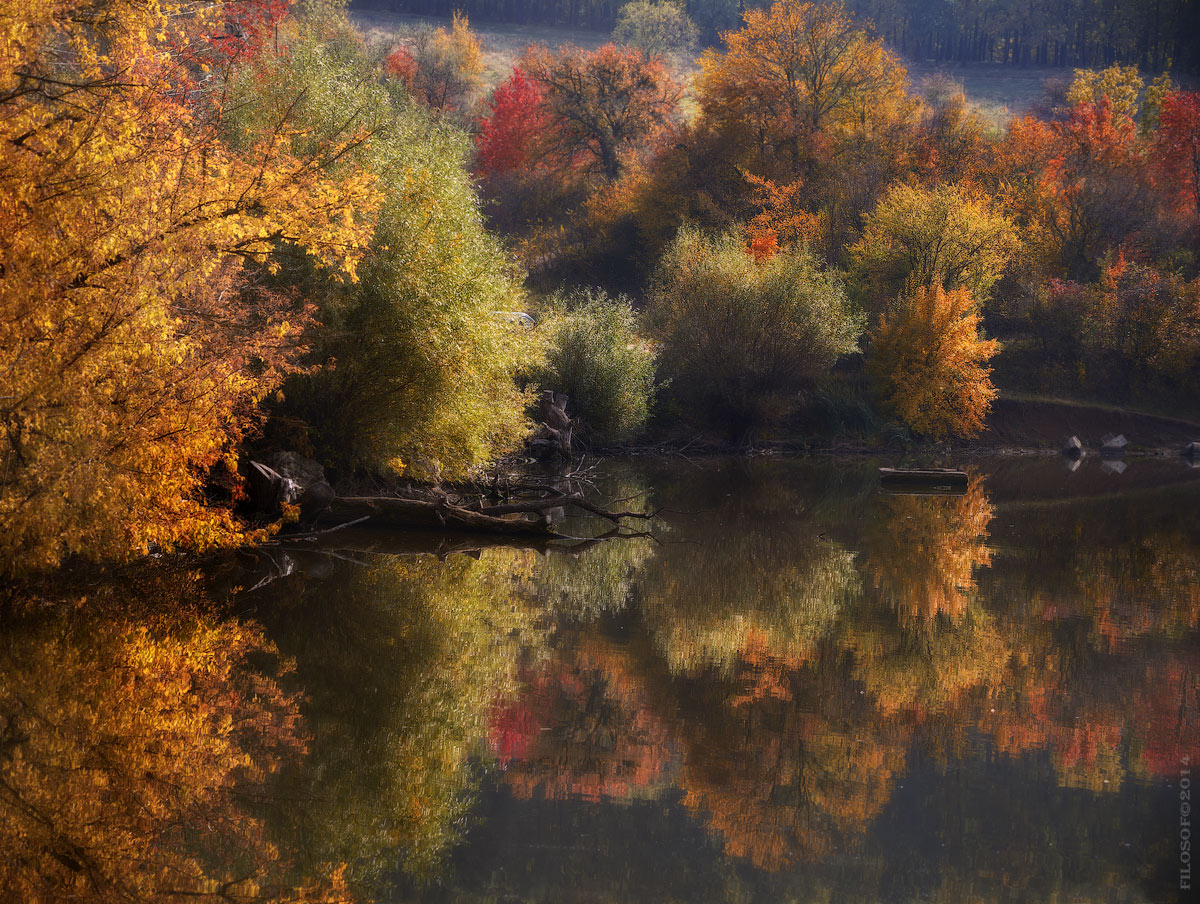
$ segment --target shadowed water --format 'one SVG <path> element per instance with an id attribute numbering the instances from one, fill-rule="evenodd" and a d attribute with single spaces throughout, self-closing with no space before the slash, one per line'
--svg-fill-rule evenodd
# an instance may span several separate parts
<path id="1" fill-rule="evenodd" d="M 17 602 L 0 627 L 0 898 L 22 901 L 253 900 L 490 902 L 1063 901 L 1186 901 L 1180 888 L 1180 786 L 1200 751 L 1200 471 L 1169 460 L 1134 460 L 1122 474 L 1090 461 L 1073 473 L 1058 459 L 982 460 L 965 495 L 885 495 L 864 460 L 674 460 L 607 463 L 596 478 L 596 494 L 661 511 L 655 537 L 551 550 L 492 548 L 436 556 L 419 550 L 442 541 L 345 531 L 324 544 L 240 554 L 198 571 L 160 569 Z M 565 528 L 582 537 L 601 526 L 573 520 Z"/>

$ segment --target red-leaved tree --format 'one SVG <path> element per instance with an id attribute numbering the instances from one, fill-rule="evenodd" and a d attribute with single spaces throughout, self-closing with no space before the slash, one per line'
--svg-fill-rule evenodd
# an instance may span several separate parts
<path id="1" fill-rule="evenodd" d="M 229 0 L 224 5 L 224 32 L 210 36 L 209 42 L 217 56 L 229 60 L 238 59 L 255 55 L 274 34 L 278 24 L 289 12 L 292 0 Z"/>
<path id="2" fill-rule="evenodd" d="M 1200 216 L 1200 93 L 1181 90 L 1168 94 L 1163 101 L 1156 138 L 1156 159 L 1168 178 L 1168 183 L 1176 186 L 1180 194 L 1181 206 L 1195 218 Z"/>
<path id="3" fill-rule="evenodd" d="M 477 171 L 485 177 L 511 172 L 527 164 L 531 157 L 535 137 L 545 131 L 547 125 L 540 107 L 542 96 L 539 87 L 517 66 L 509 78 L 496 89 L 489 103 L 490 112 L 481 122 L 477 142 Z"/>

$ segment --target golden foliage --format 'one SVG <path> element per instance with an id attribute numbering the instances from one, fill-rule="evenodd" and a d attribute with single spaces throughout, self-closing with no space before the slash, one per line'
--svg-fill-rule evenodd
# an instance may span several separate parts
<path id="1" fill-rule="evenodd" d="M 744 28 L 724 34 L 726 52 L 707 51 L 701 59 L 702 70 L 698 84 L 702 114 L 729 135 L 738 135 L 757 148 L 763 157 L 777 156 L 788 163 L 793 177 L 808 167 L 817 134 L 869 136 L 888 123 L 901 118 L 912 106 L 906 91 L 907 71 L 879 40 L 870 36 L 839 4 L 821 4 L 791 0 L 778 0 L 768 9 L 746 11 Z"/>
<path id="2" fill-rule="evenodd" d="M 990 403 L 996 394 L 986 362 L 999 351 L 999 343 L 979 336 L 979 315 L 970 291 L 962 288 L 948 291 L 937 285 L 919 288 L 915 295 L 900 301 L 873 332 L 868 368 L 877 391 L 884 403 L 916 431 L 939 439 L 949 434 L 970 436 L 982 431 Z"/>
<path id="3" fill-rule="evenodd" d="M 1115 64 L 1102 70 L 1086 69 L 1077 69 L 1065 96 L 1072 107 L 1084 104 L 1101 104 L 1106 98 L 1112 116 L 1132 120 L 1137 116 L 1140 96 L 1145 84 L 1136 66 L 1123 66 Z"/>
<path id="4" fill-rule="evenodd" d="M 881 308 L 897 295 L 912 293 L 919 287 L 937 284 L 947 290 L 964 287 L 982 302 L 1020 246 L 1011 221 L 994 209 L 989 200 L 962 186 L 950 185 L 927 189 L 898 182 L 885 193 L 865 222 L 861 238 L 850 250 L 854 269 L 871 304 Z"/>
<path id="5" fill-rule="evenodd" d="M 281 690 L 279 670 L 259 671 L 247 665 L 251 658 L 269 662 L 276 653 L 257 628 L 207 616 L 196 609 L 193 577 L 137 585 L 137 592 L 164 595 L 170 614 L 103 595 L 88 610 L 33 611 L 7 623 L 0 646 L 0 886 L 12 900 L 89 904 L 150 900 L 173 902 L 212 899 L 226 901 L 347 901 L 338 867 L 315 867 L 324 876 L 309 884 L 270 837 L 263 819 L 246 805 L 247 799 L 261 798 L 274 771 L 305 753 L 296 697 Z"/>
<path id="6" fill-rule="evenodd" d="M 235 156 L 220 141 L 217 110 L 197 99 L 208 63 L 183 64 L 212 23 L 207 5 L 180 14 L 155 2 L 94 3 L 64 0 L 26 18 L 29 4 L 4 0 L 0 20 L 8 37 L 0 80 L 0 358 L 0 564 L 0 573 L 53 565 L 68 553 L 120 556 L 147 545 L 207 547 L 238 536 L 229 513 L 207 507 L 200 493 L 204 472 L 218 462 L 250 425 L 253 407 L 288 372 L 306 312 L 266 293 L 247 291 L 244 261 L 263 261 L 280 240 L 303 249 L 321 264 L 349 274 L 369 235 L 362 218 L 376 203 L 367 177 L 329 179 L 324 166 L 357 139 L 349 134 L 313 153 L 292 152 L 299 136 L 283 115 L 270 137 Z"/>

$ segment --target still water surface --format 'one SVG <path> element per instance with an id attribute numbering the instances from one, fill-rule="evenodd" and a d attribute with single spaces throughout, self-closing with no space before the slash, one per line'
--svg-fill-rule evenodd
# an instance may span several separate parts
<path id="1" fill-rule="evenodd" d="M 0 625 L 0 898 L 17 901 L 265 900 L 462 902 L 1188 901 L 1180 886 L 1180 786 L 1200 752 L 1200 471 L 1175 461 L 1135 460 L 1121 475 L 1090 461 L 1073 473 L 1058 459 L 983 460 L 965 496 L 882 495 L 865 460 L 676 460 L 607 463 L 596 479 L 598 494 L 663 511 L 653 539 L 611 541 L 558 552 L 499 548 L 435 556 L 392 534 L 333 535 L 322 548 L 241 554 L 197 572 L 162 568 L 18 603 Z M 580 520 L 568 528 L 581 535 L 601 528 Z"/>

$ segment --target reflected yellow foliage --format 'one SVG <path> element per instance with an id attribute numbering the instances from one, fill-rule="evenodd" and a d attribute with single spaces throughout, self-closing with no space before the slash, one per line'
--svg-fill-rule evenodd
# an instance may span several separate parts
<path id="1" fill-rule="evenodd" d="M 981 477 L 973 477 L 964 496 L 904 495 L 880 496 L 880 508 L 867 525 L 864 540 L 866 551 L 863 563 L 881 597 L 889 603 L 903 620 L 930 621 L 941 614 L 955 620 L 965 612 L 976 586 L 975 569 L 989 567 L 992 555 L 985 541 L 994 511 L 985 491 Z"/>
<path id="2" fill-rule="evenodd" d="M 279 671 L 259 671 L 248 663 L 278 657 L 259 629 L 200 613 L 191 577 L 154 587 L 171 605 L 171 609 L 145 609 L 110 596 L 83 612 L 31 613 L 7 624 L 0 636 L 0 885 L 12 901 L 51 902 L 346 900 L 339 866 L 317 865 L 314 880 L 298 876 L 250 803 L 267 795 L 272 773 L 306 752 L 296 697 L 281 689 Z"/>
<path id="3" fill-rule="evenodd" d="M 685 791 L 684 805 L 700 814 L 724 843 L 726 855 L 747 859 L 759 868 L 774 871 L 822 859 L 835 851 L 851 847 L 890 798 L 893 775 L 904 768 L 906 741 L 874 726 L 857 724 L 840 726 L 814 715 L 787 708 L 769 720 L 744 711 L 745 722 L 726 725 L 727 734 L 691 736 L 680 781 Z"/>
<path id="4" fill-rule="evenodd" d="M 959 702 L 967 692 L 976 687 L 990 687 L 1001 681 L 1010 653 L 1008 642 L 990 614 L 974 608 L 953 622 L 937 621 L 917 630 L 906 629 L 893 623 L 850 625 L 844 626 L 843 645 L 855 652 L 855 674 L 873 697 L 882 713 L 889 714 L 902 710 L 914 710 L 919 714 L 945 711 Z"/>
<path id="5" fill-rule="evenodd" d="M 716 549 L 677 545 L 662 555 L 660 565 L 648 577 L 643 613 L 670 670 L 689 675 L 712 667 L 729 677 L 748 651 L 760 661 L 770 657 L 794 668 L 809 658 L 817 642 L 830 630 L 842 606 L 858 594 L 860 587 L 853 554 L 840 545 L 809 534 L 732 536 Z"/>

